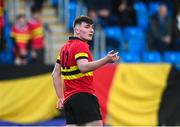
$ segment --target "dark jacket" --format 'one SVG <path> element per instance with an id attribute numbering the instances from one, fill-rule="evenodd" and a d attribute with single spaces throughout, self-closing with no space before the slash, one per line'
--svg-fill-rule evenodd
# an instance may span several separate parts
<path id="1" fill-rule="evenodd" d="M 151 39 L 156 40 L 163 41 L 163 37 L 168 35 L 171 36 L 172 32 L 172 22 L 170 17 L 166 16 L 163 23 L 162 22 L 162 26 L 161 27 L 160 19 L 158 15 L 153 15 L 155 16 L 152 16 L 150 24 L 150 29 Z"/>

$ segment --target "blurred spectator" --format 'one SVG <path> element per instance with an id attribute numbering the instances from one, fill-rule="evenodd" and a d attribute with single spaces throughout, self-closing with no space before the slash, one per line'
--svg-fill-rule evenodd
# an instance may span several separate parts
<path id="1" fill-rule="evenodd" d="M 113 6 L 113 1 L 111 0 L 98 0 L 99 2 L 98 18 L 98 22 L 101 26 L 103 28 L 114 26 L 118 26 L 118 21 L 116 16 L 115 18 L 115 16 L 112 12 L 113 8 L 112 4 Z M 121 44 L 116 40 L 112 38 L 108 38 L 106 35 L 106 43 L 107 51 L 109 51 L 113 49 L 114 50 L 119 50 L 119 46 L 120 48 L 119 44 Z"/>
<path id="2" fill-rule="evenodd" d="M 28 62 L 28 44 L 30 40 L 30 30 L 27 24 L 26 18 L 23 14 L 19 14 L 21 15 L 18 15 L 15 23 L 12 28 L 11 35 L 12 38 L 15 46 L 14 45 L 15 59 L 15 64 L 18 65 L 26 65 Z"/>
<path id="3" fill-rule="evenodd" d="M 0 0 L 0 51 L 2 51 L 5 47 L 5 43 L 3 38 L 3 34 L 4 22 L 4 0 Z"/>
<path id="4" fill-rule="evenodd" d="M 42 10 L 44 2 L 46 1 L 44 0 L 33 0 L 33 4 L 32 5 L 33 7 L 38 9 L 41 10 Z"/>
<path id="5" fill-rule="evenodd" d="M 173 2 L 171 2 L 173 5 L 174 10 L 174 14 L 177 14 L 178 11 L 180 6 L 180 1 L 178 0 L 173 0 Z"/>
<path id="6" fill-rule="evenodd" d="M 96 0 L 84 0 L 85 5 L 87 8 L 88 12 L 88 16 L 92 18 L 93 21 L 96 21 L 98 16 L 97 12 L 98 10 L 98 1 Z"/>
<path id="7" fill-rule="evenodd" d="M 172 28 L 172 23 L 171 19 L 168 15 L 168 10 L 166 6 L 167 5 L 162 4 L 159 6 L 159 10 L 157 15 L 156 13 L 155 15 L 151 17 L 150 28 L 150 39 L 153 39 L 151 40 L 150 41 L 150 45 L 152 46 L 151 48 L 155 50 L 160 51 L 162 54 L 164 51 L 171 50 L 172 48 L 172 40 L 171 36 L 172 32 L 171 26 Z"/>
<path id="8" fill-rule="evenodd" d="M 88 11 L 88 16 L 92 18 L 96 23 L 96 25 L 100 25 L 103 28 L 111 26 L 116 26 L 118 25 L 118 21 L 116 17 L 113 15 L 112 10 L 112 0 L 84 0 L 86 7 L 87 5 Z M 106 46 L 111 48 L 107 50 L 113 49 L 117 49 L 119 47 L 119 43 L 117 41 L 106 38 Z M 92 47 L 93 43 L 90 43 L 91 47 Z"/>
<path id="9" fill-rule="evenodd" d="M 113 0 L 113 13 L 118 17 L 118 21 L 119 25 L 123 27 L 126 26 L 133 26 L 137 25 L 136 20 L 136 15 L 135 11 L 133 7 L 133 0 Z"/>
<path id="10" fill-rule="evenodd" d="M 92 18 L 93 20 L 98 22 L 98 24 L 99 24 L 103 27 L 109 26 L 113 26 L 117 25 L 118 21 L 117 23 L 117 18 L 113 15 L 112 10 L 112 0 L 84 0 L 86 7 L 87 5 L 88 11 L 88 16 Z"/>
<path id="11" fill-rule="evenodd" d="M 179 6 L 178 13 L 177 11 L 175 18 L 174 16 L 173 24 L 173 28 L 172 26 L 173 32 L 172 36 L 173 40 L 173 46 L 174 50 L 176 50 L 180 51 L 180 8 Z"/>
<path id="12" fill-rule="evenodd" d="M 113 9 L 112 3 L 113 5 L 112 0 L 98 0 L 99 2 L 98 14 L 99 22 L 100 23 L 102 27 L 113 26 L 117 26 L 118 24 L 117 18 L 116 18 L 112 12 L 112 7 Z"/>
<path id="13" fill-rule="evenodd" d="M 32 51 L 31 53 L 33 62 L 41 64 L 44 63 L 44 36 L 43 23 L 41 21 L 41 11 L 40 9 L 33 6 L 31 9 L 31 18 L 28 22 L 29 28 L 30 26 L 31 34 L 31 45 Z"/>
<path id="14" fill-rule="evenodd" d="M 0 30 L 2 30 L 2 29 L 4 25 L 4 0 L 0 0 Z M 0 31 L 0 32 L 1 32 L 2 31 Z"/>

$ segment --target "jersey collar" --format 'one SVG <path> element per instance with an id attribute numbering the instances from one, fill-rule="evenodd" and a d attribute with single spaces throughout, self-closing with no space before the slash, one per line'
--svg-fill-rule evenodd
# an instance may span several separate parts
<path id="1" fill-rule="evenodd" d="M 76 40 L 85 41 L 77 37 L 72 36 L 68 38 L 70 39 L 68 40 Z"/>

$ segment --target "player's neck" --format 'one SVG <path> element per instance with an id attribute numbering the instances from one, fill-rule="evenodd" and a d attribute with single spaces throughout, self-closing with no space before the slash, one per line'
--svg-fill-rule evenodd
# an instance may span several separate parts
<path id="1" fill-rule="evenodd" d="M 87 43 L 89 41 L 85 40 L 79 36 L 74 34 L 74 37 L 78 38 L 83 41 Z"/>

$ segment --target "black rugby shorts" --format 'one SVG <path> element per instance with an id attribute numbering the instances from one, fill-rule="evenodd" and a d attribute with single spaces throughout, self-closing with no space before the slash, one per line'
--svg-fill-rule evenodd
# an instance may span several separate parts
<path id="1" fill-rule="evenodd" d="M 100 112 L 100 108 L 97 97 L 89 93 L 81 92 L 83 93 L 78 93 L 74 95 L 67 100 L 64 105 L 64 108 L 66 120 L 66 124 L 71 124 L 82 125 L 89 122 L 98 120 L 102 120 L 101 114 Z"/>

